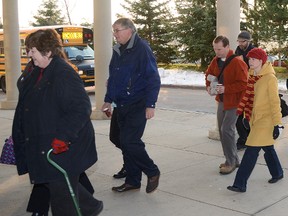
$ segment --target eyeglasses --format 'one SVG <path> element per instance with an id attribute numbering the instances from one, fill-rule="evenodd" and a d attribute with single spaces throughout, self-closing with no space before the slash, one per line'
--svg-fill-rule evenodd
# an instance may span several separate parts
<path id="1" fill-rule="evenodd" d="M 247 40 L 237 40 L 238 43 L 243 43 L 247 42 Z"/>
<path id="2" fill-rule="evenodd" d="M 113 33 L 117 33 L 121 31 L 127 30 L 129 28 L 126 28 L 122 29 L 113 29 L 112 31 Z"/>

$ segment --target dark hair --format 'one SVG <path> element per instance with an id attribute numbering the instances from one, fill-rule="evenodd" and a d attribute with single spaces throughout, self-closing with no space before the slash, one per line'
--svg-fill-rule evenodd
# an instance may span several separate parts
<path id="1" fill-rule="evenodd" d="M 28 44 L 30 44 L 30 42 L 31 34 L 30 34 L 26 36 L 25 41 L 25 45 L 27 49 L 28 47 L 27 43 Z"/>
<path id="2" fill-rule="evenodd" d="M 46 29 L 44 30 L 40 29 L 42 30 L 37 30 L 37 31 L 30 34 L 26 37 L 25 44 L 27 49 L 32 49 L 34 46 L 43 56 L 46 55 L 50 50 L 51 52 L 51 58 L 54 56 L 59 56 L 65 59 L 66 59 L 66 56 L 64 52 L 62 42 L 60 37 L 58 33 L 53 29 Z"/>
<path id="3" fill-rule="evenodd" d="M 251 39 L 251 34 L 247 31 L 243 31 L 239 33 L 238 38 L 238 39 L 242 39 L 250 41 Z"/>
<path id="4" fill-rule="evenodd" d="M 131 20 L 127 18 L 120 18 L 114 22 L 113 25 L 120 25 L 126 28 L 128 28 L 132 29 L 133 33 L 137 31 L 135 26 L 132 20 Z"/>
<path id="5" fill-rule="evenodd" d="M 213 44 L 218 43 L 222 41 L 224 47 L 228 46 L 229 44 L 229 39 L 227 37 L 221 35 L 217 36 L 213 41 Z"/>

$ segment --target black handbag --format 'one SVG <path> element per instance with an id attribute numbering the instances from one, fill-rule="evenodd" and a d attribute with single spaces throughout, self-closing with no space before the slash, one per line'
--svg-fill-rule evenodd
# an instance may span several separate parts
<path id="1" fill-rule="evenodd" d="M 3 147 L 0 159 L 0 163 L 6 164 L 15 165 L 16 163 L 13 144 L 12 136 L 11 136 L 7 139 L 6 139 Z"/>

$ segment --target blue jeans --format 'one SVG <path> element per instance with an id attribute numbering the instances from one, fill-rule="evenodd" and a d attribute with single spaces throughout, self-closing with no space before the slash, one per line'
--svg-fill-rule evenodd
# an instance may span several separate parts
<path id="1" fill-rule="evenodd" d="M 269 146 L 261 147 L 255 147 L 247 146 L 247 147 L 244 154 L 239 168 L 236 175 L 233 186 L 235 186 L 241 189 L 246 189 L 248 179 L 250 176 L 256 164 L 259 153 L 260 150 L 263 149 L 265 153 L 264 154 L 264 158 L 272 178 L 277 178 L 283 175 L 283 170 L 276 152 L 273 145 Z"/>
<path id="2" fill-rule="evenodd" d="M 146 111 L 145 100 L 141 100 L 137 102 L 129 105 L 119 106 L 117 104 L 118 118 L 118 122 L 120 130 L 120 141 L 123 154 L 124 158 L 124 162 L 127 173 L 125 183 L 138 187 L 140 187 L 141 183 L 142 173 L 143 172 L 149 177 L 151 177 L 159 174 L 160 172 L 157 166 L 149 156 L 145 149 L 145 143 L 141 139 L 143 135 L 147 121 L 146 116 Z"/>

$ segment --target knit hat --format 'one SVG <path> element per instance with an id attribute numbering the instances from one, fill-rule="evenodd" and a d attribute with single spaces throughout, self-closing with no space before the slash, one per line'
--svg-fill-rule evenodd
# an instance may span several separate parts
<path id="1" fill-rule="evenodd" d="M 238 36 L 238 39 L 242 39 L 250 41 L 251 39 L 251 34 L 250 33 L 246 31 L 242 31 Z"/>
<path id="2" fill-rule="evenodd" d="M 266 53 L 263 49 L 259 48 L 252 48 L 254 49 L 250 50 L 246 56 L 247 57 L 253 58 L 257 59 L 262 60 L 262 65 L 266 63 L 267 59 L 268 58 Z"/>

